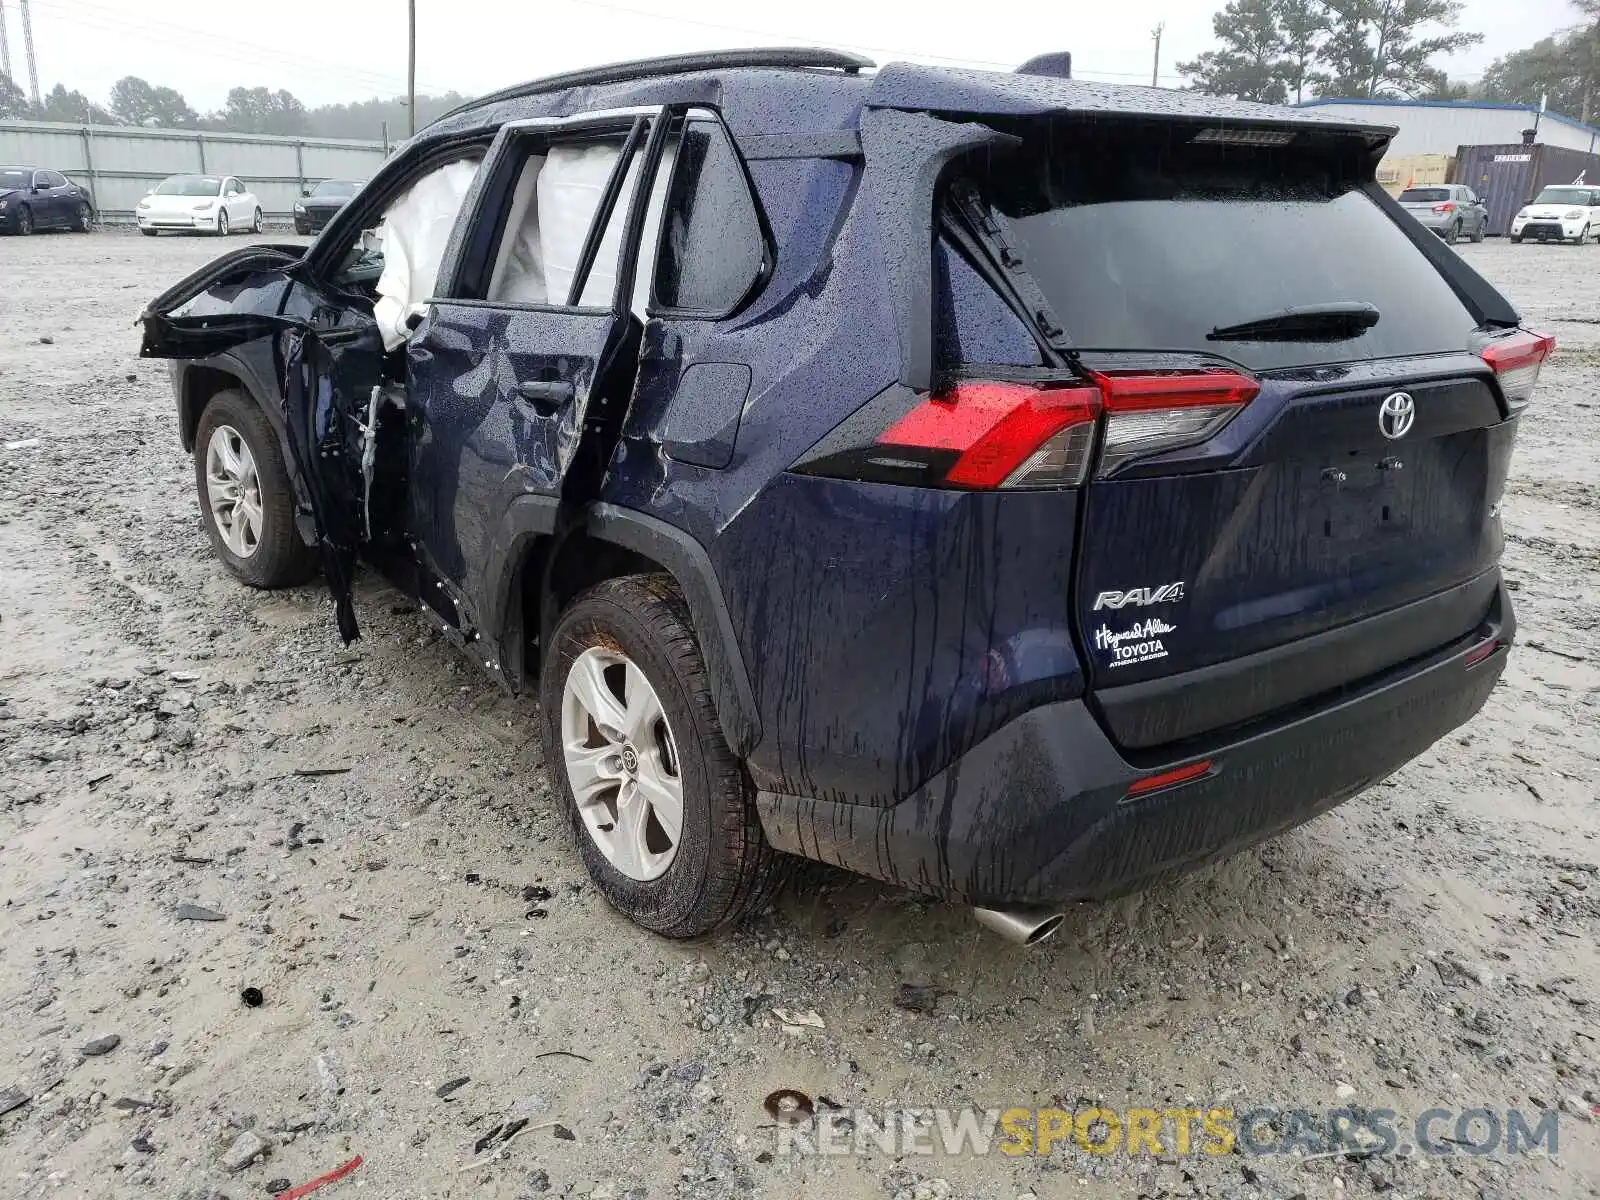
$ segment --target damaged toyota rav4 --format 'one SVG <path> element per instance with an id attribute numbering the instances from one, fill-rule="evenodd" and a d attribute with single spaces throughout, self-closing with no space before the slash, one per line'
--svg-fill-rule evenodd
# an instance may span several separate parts
<path id="1" fill-rule="evenodd" d="M 362 560 L 415 596 L 446 637 L 511 691 L 537 688 L 544 759 L 595 883 L 633 921 L 670 937 L 701 935 L 758 905 L 793 854 L 966 904 L 1018 941 L 1051 933 L 1067 903 L 1139 889 L 1293 827 L 1381 780 L 1479 711 L 1502 672 L 1515 624 L 1501 576 L 1501 500 L 1516 431 L 1552 342 L 1375 184 L 1391 131 L 1318 112 L 1070 80 L 1059 56 L 1012 74 L 873 64 L 841 52 L 781 50 L 718 53 L 600 68 L 511 88 L 460 107 L 409 141 L 309 247 L 256 245 L 223 257 L 150 303 L 142 353 L 168 359 L 206 527 L 218 556 L 244 583 L 269 589 L 325 577 L 342 637 L 358 636 L 351 577 Z"/>

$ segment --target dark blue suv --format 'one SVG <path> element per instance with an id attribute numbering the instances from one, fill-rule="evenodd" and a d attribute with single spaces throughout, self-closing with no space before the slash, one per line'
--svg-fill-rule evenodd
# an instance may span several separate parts
<path id="1" fill-rule="evenodd" d="M 1373 181 L 1391 131 L 1312 112 L 1063 78 L 1060 55 L 1015 75 L 871 63 L 830 51 L 715 53 L 584 71 L 482 97 L 410 140 L 309 247 L 258 245 L 227 255 L 155 300 L 145 314 L 144 354 L 169 359 L 208 532 L 228 568 L 259 588 L 327 578 L 343 638 L 357 636 L 351 573 L 363 558 L 420 599 L 446 636 L 511 690 L 539 687 L 544 752 L 593 879 L 618 909 L 663 935 L 695 936 L 747 912 L 796 854 L 969 905 L 1019 941 L 1049 934 L 1065 904 L 1142 887 L 1301 823 L 1380 780 L 1477 712 L 1500 676 L 1515 626 L 1500 572 L 1500 506 L 1517 423 L 1552 344 Z"/>

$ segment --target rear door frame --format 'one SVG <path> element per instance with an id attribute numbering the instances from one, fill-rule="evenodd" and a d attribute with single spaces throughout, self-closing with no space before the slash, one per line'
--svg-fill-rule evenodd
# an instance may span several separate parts
<path id="1" fill-rule="evenodd" d="M 413 345 L 425 342 L 437 306 L 560 318 L 609 319 L 603 345 L 596 352 L 594 374 L 586 394 L 564 402 L 574 411 L 548 414 L 541 419 L 571 422 L 578 436 L 570 452 L 553 463 L 557 479 L 553 491 L 541 485 L 495 501 L 504 511 L 484 513 L 491 534 L 482 561 L 464 564 L 460 579 L 451 582 L 425 546 L 418 545 L 419 565 L 435 586 L 427 589 L 428 598 L 448 596 L 451 612 L 439 614 L 450 624 L 504 644 L 509 582 L 531 537 L 558 534 L 580 521 L 586 504 L 598 498 L 598 484 L 576 495 L 568 485 L 571 467 L 606 457 L 595 448 L 596 426 L 619 430 L 626 412 L 596 413 L 591 405 L 612 383 L 630 332 L 631 307 L 647 213 L 669 130 L 686 110 L 704 105 L 646 104 L 553 117 L 536 117 L 506 123 L 499 129 L 465 203 L 440 268 L 437 288 Z M 533 136 L 555 144 L 599 133 L 621 132 L 631 135 L 642 122 L 648 127 L 618 159 L 606 189 L 617 191 L 605 221 L 593 217 L 566 303 L 493 300 L 484 295 L 507 233 L 505 191 L 515 186 L 528 156 L 517 143 Z M 606 228 L 620 213 L 624 218 L 615 285 L 607 306 L 576 304 L 594 268 Z M 521 671 L 514 647 L 501 644 L 498 665 L 508 680 Z M 635 154 L 639 162 L 634 192 L 623 192 Z M 438 487 L 419 471 L 411 483 L 414 490 Z M 414 367 L 408 363 L 407 387 L 415 387 Z M 424 416 L 412 438 L 427 435 Z M 517 404 L 517 398 L 501 395 L 495 403 Z M 419 543 L 425 531 L 413 530 Z M 457 295 L 467 289 L 478 295 Z"/>

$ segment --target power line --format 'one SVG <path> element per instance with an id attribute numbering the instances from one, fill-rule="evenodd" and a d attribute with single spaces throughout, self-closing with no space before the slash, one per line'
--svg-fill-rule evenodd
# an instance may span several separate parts
<path id="1" fill-rule="evenodd" d="M 158 34 L 168 32 L 203 46 L 205 53 L 213 57 L 275 70 L 307 78 L 327 79 L 331 77 L 377 93 L 401 94 L 406 84 L 403 77 L 302 56 L 290 56 L 275 48 L 153 19 L 135 18 L 80 0 L 72 0 L 70 8 L 60 0 L 34 0 L 58 22 L 122 34 L 132 34 L 148 41 L 164 41 Z M 425 81 L 421 84 L 426 90 L 442 91 L 446 89 Z"/>

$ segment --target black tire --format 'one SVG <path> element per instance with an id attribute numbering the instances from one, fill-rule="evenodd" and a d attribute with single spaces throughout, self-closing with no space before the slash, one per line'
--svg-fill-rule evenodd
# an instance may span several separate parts
<path id="1" fill-rule="evenodd" d="M 1487 222 L 1481 220 L 1470 240 L 1475 244 L 1481 244 L 1486 240 L 1487 234 Z"/>
<path id="2" fill-rule="evenodd" d="M 1587 224 L 1577 237 L 1573 240 L 1572 244 L 1578 246 L 1582 246 L 1587 240 L 1590 235 L 1590 228 Z"/>
<path id="3" fill-rule="evenodd" d="M 1462 230 L 1461 222 L 1457 221 L 1451 225 L 1445 240 L 1450 245 L 1458 244 Z"/>
<path id="4" fill-rule="evenodd" d="M 227 237 L 231 232 L 231 222 L 225 206 L 219 209 L 216 222 L 215 235 L 219 237 Z"/>
<path id="5" fill-rule="evenodd" d="M 203 524 L 216 554 L 236 577 L 250 586 L 267 590 L 304 584 L 318 572 L 315 552 L 302 541 L 295 524 L 295 501 L 278 438 L 259 406 L 243 392 L 230 389 L 218 392 L 208 404 L 199 421 L 194 446 L 195 477 Z M 255 552 L 247 557 L 236 556 L 226 545 L 210 506 L 206 478 L 206 452 L 213 432 L 224 424 L 238 431 L 256 464 L 263 524 Z"/>
<path id="6" fill-rule="evenodd" d="M 1508 238 L 1511 244 L 1521 244 L 1523 240 L 1522 236 L 1512 235 Z"/>
<path id="7" fill-rule="evenodd" d="M 158 230 L 149 228 L 144 228 L 139 231 L 145 236 L 150 237 L 154 237 L 158 236 Z"/>
<path id="8" fill-rule="evenodd" d="M 299 223 L 295 223 L 295 231 L 297 235 L 304 236 L 309 235 L 310 231 L 309 226 Z"/>
<path id="9" fill-rule="evenodd" d="M 74 232 L 83 233 L 91 233 L 92 225 L 92 211 L 88 204 L 80 202 L 75 210 L 72 228 Z"/>
<path id="10" fill-rule="evenodd" d="M 17 210 L 15 223 L 16 231 L 19 236 L 30 236 L 34 231 L 35 226 L 31 208 L 24 203 Z"/>
<path id="11" fill-rule="evenodd" d="M 263 214 L 261 209 L 258 207 L 254 210 L 251 228 L 252 234 L 261 234 L 263 227 Z"/>
<path id="12" fill-rule="evenodd" d="M 692 938 L 738 921 L 764 904 L 781 881 L 786 858 L 767 845 L 756 814 L 753 783 L 722 735 L 705 666 L 684 601 L 670 575 L 643 575 L 607 580 L 582 593 L 559 618 L 545 652 L 540 685 L 541 727 L 545 765 L 560 796 L 586 869 L 606 900 L 640 926 L 669 938 Z M 677 851 L 664 875 L 642 882 L 622 874 L 605 857 L 585 824 L 573 794 L 562 745 L 561 713 L 566 681 L 576 657 L 595 645 L 619 650 L 641 669 L 658 696 L 676 748 L 684 811 Z"/>

